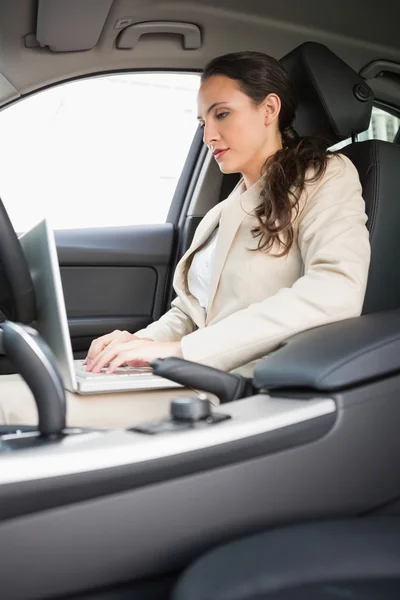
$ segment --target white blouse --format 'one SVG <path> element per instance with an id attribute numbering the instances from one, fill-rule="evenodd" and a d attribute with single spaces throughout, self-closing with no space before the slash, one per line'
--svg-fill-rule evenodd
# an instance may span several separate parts
<path id="1" fill-rule="evenodd" d="M 205 245 L 194 255 L 188 274 L 188 285 L 189 291 L 199 302 L 202 307 L 207 311 L 208 307 L 208 299 L 211 281 L 212 266 L 218 234 L 218 226 L 211 235 Z"/>

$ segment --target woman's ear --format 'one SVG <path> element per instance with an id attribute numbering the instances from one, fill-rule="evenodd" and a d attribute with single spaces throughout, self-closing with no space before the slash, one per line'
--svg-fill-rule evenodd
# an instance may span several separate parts
<path id="1" fill-rule="evenodd" d="M 264 122 L 266 126 L 272 124 L 279 116 L 280 111 L 281 107 L 281 101 L 278 95 L 271 92 L 265 99 L 263 103 L 264 107 Z"/>

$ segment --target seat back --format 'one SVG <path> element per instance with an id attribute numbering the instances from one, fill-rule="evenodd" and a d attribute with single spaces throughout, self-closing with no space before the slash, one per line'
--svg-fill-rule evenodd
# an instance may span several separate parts
<path id="1" fill-rule="evenodd" d="M 399 308 L 400 304 L 400 146 L 387 142 L 374 140 L 349 144 L 343 149 L 343 153 L 350 158 L 358 170 L 363 189 L 363 194 L 366 204 L 371 247 L 371 260 L 367 287 L 363 309 L 363 314 Z"/>
<path id="2" fill-rule="evenodd" d="M 318 135 L 325 138 L 327 147 L 368 129 L 373 105 L 373 92 L 364 79 L 325 46 L 312 42 L 306 42 L 281 59 L 281 63 L 293 81 L 298 98 L 299 105 L 294 126 L 300 136 Z M 374 140 L 352 143 L 339 151 L 350 158 L 359 173 L 368 217 L 367 225 L 370 233 L 371 261 L 363 313 L 383 311 L 400 307 L 400 146 L 386 142 Z"/>

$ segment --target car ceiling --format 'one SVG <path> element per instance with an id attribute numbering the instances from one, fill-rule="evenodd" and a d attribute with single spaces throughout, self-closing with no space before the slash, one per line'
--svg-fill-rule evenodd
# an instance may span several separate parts
<path id="1" fill-rule="evenodd" d="M 323 42 L 358 71 L 372 60 L 383 59 L 400 63 L 400 34 L 398 26 L 400 15 L 400 3 L 389 0 L 370 2 L 363 0 L 284 0 L 178 0 L 172 1 L 150 0 L 8 0 L 2 0 L 0 6 L 0 72 L 4 78 L 0 82 L 0 104 L 5 104 L 19 96 L 59 81 L 88 74 L 130 69 L 201 69 L 210 58 L 230 51 L 247 50 L 263 51 L 278 58 L 306 40 Z M 194 50 L 184 50 L 180 37 L 169 34 L 145 35 L 132 50 L 116 49 L 116 39 L 120 31 L 115 28 L 118 19 L 129 17 L 136 23 L 156 20 L 194 23 L 200 27 L 202 38 L 201 48 Z M 36 37 L 38 10 L 45 11 L 50 2 L 53 6 L 52 20 L 47 24 L 55 34 L 70 38 L 72 47 L 78 31 L 89 31 L 101 6 L 105 12 L 101 22 L 97 44 L 89 50 L 62 52 L 51 51 L 48 47 L 26 47 L 25 36 Z M 378 96 L 384 101 L 400 106 L 400 77 L 371 82 Z M 67 17 L 62 12 L 67 4 L 70 8 Z"/>

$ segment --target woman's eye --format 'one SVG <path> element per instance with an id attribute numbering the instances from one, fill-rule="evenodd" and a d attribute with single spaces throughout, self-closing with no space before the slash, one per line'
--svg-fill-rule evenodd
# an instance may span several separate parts
<path id="1" fill-rule="evenodd" d="M 224 113 L 220 113 L 216 115 L 216 118 L 219 120 L 224 118 L 230 113 L 226 112 L 222 112 Z"/>
<path id="2" fill-rule="evenodd" d="M 205 125 L 205 123 L 203 123 L 199 122 L 199 124 L 200 128 L 204 129 Z"/>

